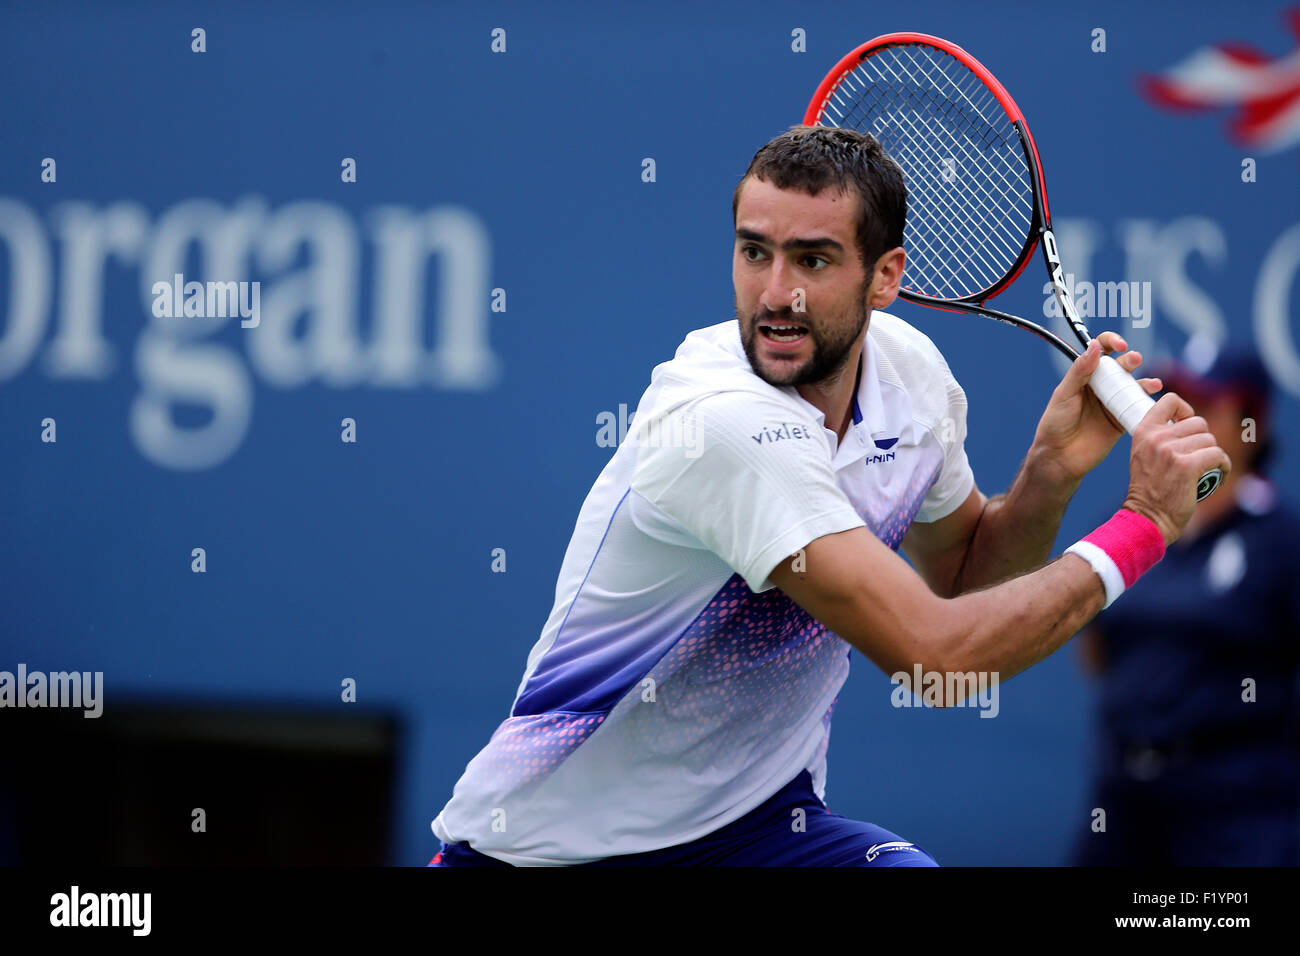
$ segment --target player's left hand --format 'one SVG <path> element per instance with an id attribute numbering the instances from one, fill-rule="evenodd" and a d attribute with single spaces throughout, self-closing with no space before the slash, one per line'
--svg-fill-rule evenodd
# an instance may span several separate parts
<path id="1" fill-rule="evenodd" d="M 1142 364 L 1141 352 L 1129 351 L 1126 341 L 1116 332 L 1105 331 L 1095 338 L 1088 348 L 1072 365 L 1054 392 L 1038 425 L 1034 440 L 1034 448 L 1042 454 L 1043 460 L 1062 481 L 1077 482 L 1103 460 L 1124 432 L 1088 386 L 1088 380 L 1098 366 L 1102 354 L 1118 353 L 1114 359 L 1131 374 Z M 1150 395 L 1164 387 L 1158 378 L 1140 378 L 1139 382 Z"/>

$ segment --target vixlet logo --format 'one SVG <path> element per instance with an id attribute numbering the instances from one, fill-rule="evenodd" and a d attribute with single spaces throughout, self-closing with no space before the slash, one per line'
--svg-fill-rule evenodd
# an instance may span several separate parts
<path id="1" fill-rule="evenodd" d="M 879 451 L 879 454 L 868 456 L 865 460 L 865 465 L 870 466 L 874 464 L 887 462 L 895 460 L 897 452 L 891 450 L 900 439 L 896 437 L 888 439 L 873 439 L 875 446 Z"/>
<path id="2" fill-rule="evenodd" d="M 771 443 L 787 439 L 811 439 L 812 433 L 806 426 L 793 423 L 768 423 L 757 433 L 750 436 L 757 444 Z"/>

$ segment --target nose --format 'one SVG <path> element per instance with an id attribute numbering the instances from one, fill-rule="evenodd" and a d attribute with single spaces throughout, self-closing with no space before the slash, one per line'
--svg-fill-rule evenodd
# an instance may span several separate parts
<path id="1" fill-rule="evenodd" d="M 795 295 L 791 271 L 782 258 L 778 256 L 773 259 L 766 275 L 766 282 L 759 303 L 766 312 L 778 317 L 786 315 L 791 310 Z"/>

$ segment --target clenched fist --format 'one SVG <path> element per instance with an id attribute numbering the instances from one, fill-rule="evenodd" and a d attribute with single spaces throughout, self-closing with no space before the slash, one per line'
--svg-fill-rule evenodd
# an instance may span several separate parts
<path id="1" fill-rule="evenodd" d="M 1151 520 L 1161 529 L 1167 547 L 1179 538 L 1195 510 L 1197 486 L 1203 474 L 1213 468 L 1221 468 L 1226 479 L 1231 467 L 1230 458 L 1217 444 L 1204 419 L 1195 415 L 1192 407 L 1176 393 L 1169 392 L 1157 401 L 1134 430 L 1130 463 L 1130 485 L 1124 507 L 1143 515 Z"/>

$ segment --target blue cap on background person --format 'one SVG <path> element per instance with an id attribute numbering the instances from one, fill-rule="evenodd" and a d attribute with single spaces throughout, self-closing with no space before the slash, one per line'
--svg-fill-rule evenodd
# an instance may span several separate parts
<path id="1" fill-rule="evenodd" d="M 1257 450 L 1248 470 L 1261 474 L 1273 451 L 1270 426 L 1274 391 L 1271 375 L 1257 352 L 1252 347 L 1216 340 L 1202 332 L 1190 337 L 1179 360 L 1167 358 L 1152 361 L 1146 374 L 1160 378 L 1165 390 L 1175 392 L 1187 400 L 1196 410 L 1212 401 L 1224 397 L 1234 397 L 1242 419 L 1254 419 Z"/>

